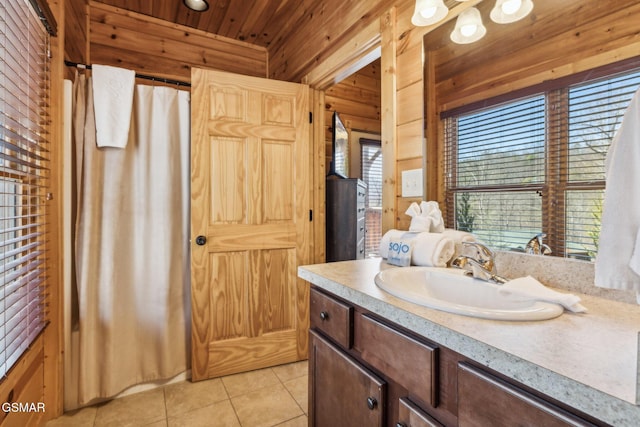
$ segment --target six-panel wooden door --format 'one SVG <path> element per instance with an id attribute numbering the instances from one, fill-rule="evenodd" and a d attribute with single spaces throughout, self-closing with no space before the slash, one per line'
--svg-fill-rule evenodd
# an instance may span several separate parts
<path id="1" fill-rule="evenodd" d="M 191 180 L 191 229 L 192 379 L 199 380 L 305 359 L 308 346 L 308 288 L 297 276 L 297 266 L 309 261 L 311 228 L 309 213 L 310 205 L 309 112 L 308 87 L 304 85 L 193 68 L 191 96 L 192 119 Z"/>

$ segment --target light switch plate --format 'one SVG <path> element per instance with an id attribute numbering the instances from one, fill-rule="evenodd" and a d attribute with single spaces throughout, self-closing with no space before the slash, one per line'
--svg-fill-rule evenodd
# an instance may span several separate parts
<path id="1" fill-rule="evenodd" d="M 423 197 L 423 173 L 422 169 L 414 169 L 410 170 L 402 171 L 402 197 Z"/>

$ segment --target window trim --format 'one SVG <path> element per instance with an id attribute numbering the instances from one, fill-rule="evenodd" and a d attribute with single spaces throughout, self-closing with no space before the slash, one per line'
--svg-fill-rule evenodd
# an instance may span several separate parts
<path id="1" fill-rule="evenodd" d="M 51 179 L 51 59 L 50 34 L 40 10 L 32 10 L 33 1 L 22 0 L 3 6 L 5 22 L 10 29 L 2 33 L 12 41 L 6 44 L 7 55 L 14 60 L 21 59 L 21 63 L 2 61 L 3 84 L 2 95 L 3 114 L 0 123 L 1 156 L 0 179 L 16 188 L 11 205 L 6 205 L 7 194 L 3 194 L 3 208 L 15 208 L 15 216 L 2 216 L 3 245 L 13 245 L 14 240 L 23 245 L 2 253 L 3 291 L 11 290 L 3 299 L 2 310 L 11 314 L 2 321 L 2 357 L 0 361 L 0 375 L 10 375 L 49 323 L 49 264 L 51 260 L 50 240 L 51 212 L 48 204 Z M 18 330 L 21 338 L 10 342 L 4 339 Z M 8 26 L 15 21 L 25 25 Z M 19 225 L 11 226 L 12 221 Z M 7 330 L 11 323 L 12 331 Z"/>

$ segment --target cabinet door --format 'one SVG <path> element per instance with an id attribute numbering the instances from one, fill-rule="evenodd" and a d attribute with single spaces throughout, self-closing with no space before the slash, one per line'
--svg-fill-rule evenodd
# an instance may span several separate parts
<path id="1" fill-rule="evenodd" d="M 310 334 L 310 355 L 309 364 L 310 368 L 309 385 L 310 400 L 309 415 L 309 425 L 316 427 L 366 427 L 383 426 L 384 420 L 386 385 L 384 381 L 362 366 L 356 361 L 312 330 Z"/>
<path id="2" fill-rule="evenodd" d="M 593 426 L 593 424 L 579 418 L 562 409 L 473 366 L 461 362 L 458 366 L 458 415 L 459 427 L 475 426 L 480 427 L 490 426 L 494 427 L 523 426 L 538 427 L 536 426 L 555 427 L 580 426 Z"/>

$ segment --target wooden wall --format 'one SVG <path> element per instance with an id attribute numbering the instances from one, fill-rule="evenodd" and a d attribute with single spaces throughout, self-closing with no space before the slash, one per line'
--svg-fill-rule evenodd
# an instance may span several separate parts
<path id="1" fill-rule="evenodd" d="M 267 76 L 268 55 L 265 48 L 215 35 L 102 4 L 89 1 L 86 21 L 83 27 L 84 0 L 66 0 L 72 7 L 67 13 L 71 18 L 69 25 L 71 29 L 66 41 L 66 58 L 72 62 L 105 64 L 132 69 L 140 73 L 166 78 L 190 82 L 191 67 L 207 68 L 247 75 L 263 77 Z M 82 45 L 87 46 L 83 52 Z"/>
<path id="2" fill-rule="evenodd" d="M 64 46 L 66 59 L 73 62 L 85 64 L 89 62 L 88 55 L 88 47 L 87 43 L 88 37 L 88 8 L 86 4 L 86 0 L 64 0 L 65 6 L 65 35 Z"/>
<path id="3" fill-rule="evenodd" d="M 326 162 L 328 166 L 332 153 L 332 115 L 334 111 L 338 112 L 349 132 L 358 131 L 376 134 L 380 134 L 381 129 L 380 100 L 381 87 L 380 70 L 380 61 L 376 60 L 350 76 L 325 91 L 325 108 L 324 121 L 326 148 Z M 354 155 L 360 155 L 357 153 L 350 153 Z"/>
<path id="4" fill-rule="evenodd" d="M 487 18 L 493 2 L 483 2 L 479 6 L 488 34 L 479 41 L 470 45 L 456 45 L 448 39 L 453 26 L 452 22 L 425 36 L 426 74 L 430 79 L 426 84 L 427 135 L 431 136 L 427 148 L 427 157 L 432 156 L 435 162 L 428 162 L 427 179 L 435 184 L 429 186 L 427 197 L 444 202 L 444 194 L 442 150 L 443 145 L 440 112 L 512 92 L 551 80 L 640 55 L 640 3 L 636 0 L 603 1 L 599 0 L 536 0 L 534 10 L 525 20 L 507 25 L 497 25 Z"/>
<path id="5" fill-rule="evenodd" d="M 414 27 L 410 21 L 414 8 L 414 2 L 410 1 L 398 5 L 397 9 L 396 50 L 396 66 L 397 70 L 396 91 L 396 139 L 396 165 L 394 173 L 396 190 L 395 207 L 395 227 L 401 229 L 409 229 L 410 219 L 404 212 L 412 202 L 420 202 L 424 197 L 403 198 L 401 188 L 402 182 L 401 177 L 404 170 L 419 169 L 424 167 L 424 128 L 423 89 L 424 85 L 423 76 L 423 66 L 422 29 Z"/>

